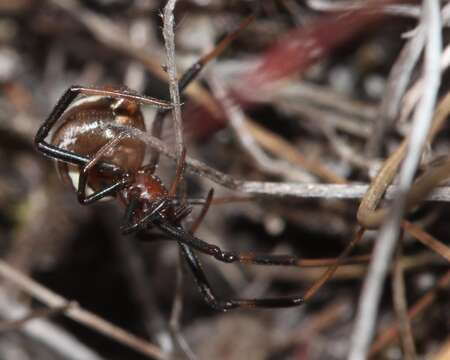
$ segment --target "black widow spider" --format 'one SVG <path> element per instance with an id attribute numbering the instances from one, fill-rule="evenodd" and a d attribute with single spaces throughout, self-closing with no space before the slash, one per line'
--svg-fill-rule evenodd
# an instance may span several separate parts
<path id="1" fill-rule="evenodd" d="M 142 165 L 145 153 L 145 144 L 139 140 L 124 134 L 113 125 L 127 126 L 146 131 L 139 104 L 149 104 L 159 108 L 151 133 L 158 135 L 161 122 L 171 105 L 167 102 L 137 94 L 127 89 L 99 88 L 72 86 L 62 96 L 47 119 L 39 129 L 35 137 L 35 147 L 43 154 L 57 161 L 58 170 L 63 179 L 70 183 L 76 188 L 79 202 L 83 204 L 90 204 L 106 197 L 118 197 L 126 207 L 124 221 L 121 230 L 125 235 L 157 226 L 170 240 L 176 240 L 183 256 L 193 274 L 194 278 L 205 301 L 215 309 L 224 311 L 235 308 L 247 308 L 254 307 L 269 308 L 298 306 L 305 302 L 302 296 L 256 299 L 235 299 L 221 300 L 215 296 L 198 259 L 193 250 L 209 255 L 222 262 L 265 265 L 298 266 L 301 261 L 297 257 L 286 255 L 256 255 L 251 253 L 245 254 L 221 250 L 218 246 L 212 245 L 194 236 L 182 227 L 181 222 L 190 212 L 191 208 L 180 204 L 175 195 L 182 171 L 180 167 L 169 191 L 154 173 L 157 156 L 147 165 Z M 238 30 L 226 37 L 213 51 L 202 58 L 187 71 L 179 81 L 180 92 L 192 81 L 208 61 L 219 54 L 226 46 L 253 19 L 249 18 L 241 24 Z M 51 142 L 45 141 L 56 122 L 60 122 L 59 127 L 53 131 Z"/>

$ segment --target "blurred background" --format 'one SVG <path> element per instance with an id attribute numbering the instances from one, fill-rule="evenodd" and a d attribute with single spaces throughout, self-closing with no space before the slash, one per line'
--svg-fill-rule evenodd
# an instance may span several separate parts
<path id="1" fill-rule="evenodd" d="M 80 206 L 74 191 L 59 180 L 53 161 L 35 152 L 33 137 L 64 91 L 72 85 L 124 85 L 145 95 L 170 100 L 164 71 L 166 60 L 161 28 L 164 1 L 144 0 L 0 0 L 0 259 L 65 298 L 154 344 L 169 359 L 343 359 L 347 352 L 357 302 L 376 232 L 368 232 L 354 253 L 366 259 L 340 267 L 333 278 L 306 305 L 297 308 L 270 310 L 242 310 L 220 313 L 209 308 L 200 295 L 191 276 L 187 271 L 182 282 L 182 312 L 175 324 L 181 332 L 174 335 L 169 326 L 177 285 L 178 251 L 175 242 L 143 242 L 134 236 L 122 236 L 118 228 L 125 209 L 116 202 Z M 384 132 L 377 132 L 376 120 L 393 66 L 407 40 L 402 35 L 416 28 L 421 4 L 411 4 L 396 12 L 354 10 L 353 1 L 256 0 L 179 0 L 175 13 L 176 60 L 180 74 L 204 55 L 253 12 L 256 17 L 216 60 L 212 60 L 184 95 L 182 111 L 188 154 L 239 180 L 286 182 L 368 183 L 388 153 L 396 147 L 410 126 L 410 118 L 390 123 Z M 307 259 L 336 258 L 355 234 L 357 200 L 302 199 L 294 196 L 248 196 L 222 187 L 201 176 L 187 175 L 186 186 L 188 196 L 204 196 L 212 186 L 217 196 L 229 198 L 226 204 L 213 204 L 196 235 L 227 250 L 290 254 Z M 0 359 L 11 360 L 77 358 L 77 351 L 86 348 L 99 359 L 151 359 L 136 348 L 124 345 L 62 315 L 44 316 L 30 322 L 52 323 L 60 333 L 77 342 L 72 355 L 56 348 L 57 337 L 29 333 L 26 324 L 11 323 L 18 308 L 32 314 L 46 306 L 1 278 L 0 299 Z M 414 319 L 414 339 L 418 356 L 431 358 L 449 340 L 450 322 L 448 283 L 435 291 L 449 263 L 406 235 L 401 257 L 409 306 L 430 292 L 435 297 Z M 219 297 L 253 298 L 304 293 L 325 271 L 324 267 L 291 268 L 227 265 L 201 255 L 207 275 Z M 420 208 L 412 217 L 436 237 L 448 243 L 448 205 L 432 203 Z M 386 283 L 380 310 L 379 335 L 395 322 L 390 281 Z M 374 350 L 374 359 L 403 359 L 397 337 L 392 334 Z M 158 174 L 169 184 L 175 173 L 173 162 L 162 156 Z M 163 139 L 171 147 L 174 143 L 170 115 L 164 124 Z M 440 155 L 448 151 L 447 129 L 437 145 Z M 143 107 L 147 125 L 151 125 L 156 109 Z M 230 108 L 243 116 L 244 122 L 230 121 Z M 421 76 L 419 65 L 411 73 L 411 82 Z M 350 22 L 341 11 L 353 10 Z M 447 92 L 444 72 L 442 92 Z"/>

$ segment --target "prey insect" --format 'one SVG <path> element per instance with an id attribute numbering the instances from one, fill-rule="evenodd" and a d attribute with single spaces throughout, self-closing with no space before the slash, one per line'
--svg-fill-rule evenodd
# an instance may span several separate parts
<path id="1" fill-rule="evenodd" d="M 297 296 L 278 298 L 248 299 L 229 299 L 223 300 L 216 297 L 197 257 L 195 251 L 211 256 L 222 262 L 265 265 L 298 266 L 299 260 L 295 257 L 287 255 L 265 255 L 245 254 L 223 250 L 193 235 L 183 227 L 182 222 L 190 212 L 189 199 L 183 205 L 176 196 L 176 190 L 181 178 L 182 170 L 180 166 L 169 190 L 155 173 L 157 156 L 153 156 L 149 164 L 143 164 L 146 146 L 141 140 L 129 136 L 119 130 L 120 125 L 146 131 L 140 107 L 143 104 L 160 108 L 151 134 L 159 135 L 161 122 L 171 105 L 167 102 L 137 94 L 127 89 L 99 88 L 72 86 L 65 93 L 58 102 L 49 116 L 39 129 L 35 137 L 35 144 L 38 151 L 55 160 L 61 177 L 76 189 L 79 202 L 83 204 L 90 204 L 105 198 L 117 198 L 126 208 L 121 230 L 124 234 L 128 234 L 146 230 L 153 227 L 162 231 L 168 239 L 176 241 L 205 301 L 215 309 L 224 311 L 235 308 L 261 307 L 265 308 L 288 307 L 301 305 L 304 301 L 303 297 Z M 238 30 L 228 36 L 210 53 L 205 56 L 185 73 L 179 83 L 180 90 L 184 89 L 210 59 L 218 55 L 225 47 L 250 20 L 246 19 Z"/>

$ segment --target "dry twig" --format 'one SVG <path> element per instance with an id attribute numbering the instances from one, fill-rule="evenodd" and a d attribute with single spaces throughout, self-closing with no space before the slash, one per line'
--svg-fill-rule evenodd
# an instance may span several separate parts
<path id="1" fill-rule="evenodd" d="M 162 360 L 166 358 L 159 348 L 152 344 L 131 334 L 96 315 L 78 306 L 71 306 L 64 314 L 73 320 L 91 328 L 106 336 L 107 336 L 149 357 Z M 19 287 L 24 291 L 52 308 L 60 308 L 66 306 L 71 303 L 64 298 L 39 284 L 30 278 L 20 273 L 12 268 L 4 261 L 0 260 L 0 275 L 6 279 Z"/>
<path id="2" fill-rule="evenodd" d="M 169 81 L 169 88 L 171 100 L 174 105 L 172 110 L 175 136 L 177 151 L 177 156 L 178 162 L 182 161 L 182 154 L 184 150 L 183 127 L 181 113 L 181 106 L 177 72 L 175 58 L 175 47 L 174 24 L 174 17 L 173 13 L 177 0 L 168 0 L 164 9 L 163 22 L 163 34 L 166 50 L 167 70 Z"/>
<path id="3" fill-rule="evenodd" d="M 407 360 L 413 360 L 417 358 L 416 354 L 415 345 L 410 323 L 407 314 L 408 305 L 407 305 L 405 284 L 404 280 L 403 267 L 401 263 L 402 249 L 403 242 L 402 239 L 398 243 L 394 261 L 392 281 L 393 301 L 400 330 L 400 337 L 402 345 L 404 357 Z"/>
<path id="4" fill-rule="evenodd" d="M 432 304 L 437 297 L 439 292 L 449 286 L 450 282 L 450 271 L 447 271 L 438 281 L 435 287 L 429 291 L 413 304 L 408 312 L 408 317 L 409 321 L 411 321 L 421 314 Z M 381 330 L 379 335 L 374 342 L 371 347 L 369 356 L 374 356 L 378 353 L 390 343 L 394 341 L 398 334 L 398 325 L 395 321 L 395 323 Z"/>
<path id="5" fill-rule="evenodd" d="M 411 185 L 419 160 L 432 118 L 433 111 L 440 81 L 440 69 L 439 64 L 441 49 L 441 34 L 439 0 L 428 0 L 424 1 L 422 25 L 427 29 L 427 45 L 425 57 L 424 76 L 427 90 L 424 94 L 416 111 L 411 136 L 410 146 L 400 173 L 400 178 L 399 182 L 400 190 L 394 201 L 392 215 L 381 229 L 376 244 L 373 257 L 361 296 L 356 319 L 349 356 L 349 360 L 361 360 L 366 358 L 370 342 L 373 334 L 378 305 L 381 294 L 383 281 L 387 271 L 398 234 L 400 222 L 403 216 L 406 200 L 406 195 Z"/>

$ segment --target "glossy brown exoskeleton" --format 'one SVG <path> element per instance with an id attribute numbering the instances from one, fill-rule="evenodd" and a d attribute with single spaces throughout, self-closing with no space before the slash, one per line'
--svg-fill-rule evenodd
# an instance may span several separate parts
<path id="1" fill-rule="evenodd" d="M 145 230 L 150 227 L 159 228 L 169 239 L 177 242 L 186 261 L 206 302 L 212 307 L 223 311 L 240 307 L 280 307 L 297 306 L 303 304 L 303 298 L 296 296 L 281 298 L 255 299 L 244 300 L 238 299 L 221 300 L 216 297 L 193 250 L 212 256 L 220 261 L 228 263 L 238 262 L 247 264 L 297 266 L 299 261 L 296 257 L 284 255 L 265 255 L 243 254 L 225 251 L 194 236 L 183 228 L 181 222 L 191 210 L 188 206 L 180 204 L 176 196 L 176 185 L 180 180 L 182 171 L 178 169 L 174 182 L 169 191 L 154 172 L 156 163 L 144 164 L 146 145 L 139 139 L 130 135 L 129 128 L 145 131 L 144 119 L 140 109 L 141 104 L 148 104 L 159 108 L 155 122 L 158 123 L 172 106 L 169 102 L 139 95 L 127 89 L 97 88 L 72 86 L 63 95 L 47 119 L 39 129 L 35 137 L 35 144 L 38 151 L 55 160 L 61 177 L 76 189 L 80 203 L 89 204 L 104 198 L 119 198 L 126 208 L 124 219 L 121 229 L 124 234 Z M 251 21 L 252 16 L 243 22 L 237 31 L 225 38 L 214 50 L 192 66 L 179 81 L 180 90 L 183 90 L 209 60 L 221 52 L 231 40 Z M 197 203 L 189 200 L 185 203 Z"/>

